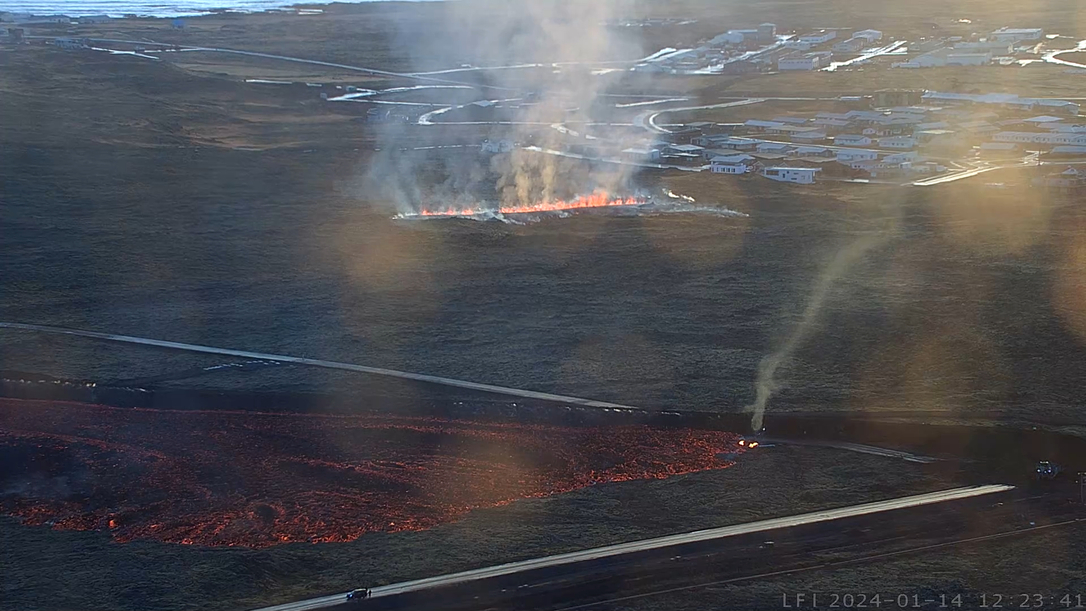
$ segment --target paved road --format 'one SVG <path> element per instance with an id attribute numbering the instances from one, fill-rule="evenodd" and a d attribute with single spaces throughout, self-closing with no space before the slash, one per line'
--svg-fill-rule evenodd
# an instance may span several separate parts
<path id="1" fill-rule="evenodd" d="M 669 134 L 671 131 L 659 126 L 655 123 L 656 118 L 665 113 L 710 109 L 723 108 L 748 105 L 764 102 L 766 98 L 750 98 L 736 101 L 707 105 L 680 107 L 642 113 L 633 120 L 634 125 L 659 134 Z"/>
<path id="2" fill-rule="evenodd" d="M 934 186 L 964 179 L 997 170 L 1022 167 L 1026 167 L 1038 164 L 1039 153 L 1032 153 L 1021 160 L 1011 163 L 993 165 L 986 162 L 982 162 L 976 167 L 964 171 L 947 174 L 942 175 L 909 183 L 913 186 L 919 186 L 923 187 Z"/>
<path id="3" fill-rule="evenodd" d="M 1067 53 L 1086 51 L 1086 40 L 1079 42 L 1076 48 L 1065 50 L 1054 51 L 1043 55 L 1043 60 L 1046 62 L 1081 69 L 1086 69 L 1086 65 L 1059 59 L 1059 55 Z"/>
<path id="4" fill-rule="evenodd" d="M 881 48 L 871 50 L 857 57 L 841 62 L 831 62 L 831 64 L 820 70 L 832 72 L 839 68 L 848 66 L 857 63 L 861 63 L 880 56 L 892 53 L 908 42 L 903 40 L 894 42 Z"/>
<path id="5" fill-rule="evenodd" d="M 5 322 L 0 322 L 0 329 L 7 329 L 82 337 L 107 341 L 141 345 L 166 349 L 278 362 L 379 375 L 491 393 L 597 408 L 644 411 L 639 408 L 625 405 L 568 396 L 512 388 L 428 375 L 346 363 L 292 356 L 261 353 L 136 337 L 39 325 Z"/>
<path id="6" fill-rule="evenodd" d="M 810 513 L 712 529 L 691 532 L 511 563 L 451 574 L 371 588 L 371 600 L 502 577 L 544 569 L 598 561 L 628 555 L 745 535 L 826 522 L 978 497 L 1012 490 L 1014 486 L 1000 485 L 986 485 L 954 489 Z M 259 609 L 258 611 L 303 611 L 344 603 L 346 593 Z"/>
<path id="7" fill-rule="evenodd" d="M 503 91 L 519 91 L 517 89 L 438 78 L 421 74 L 401 73 L 366 67 L 288 56 L 241 50 L 215 47 L 205 47 L 146 41 L 119 39 L 91 38 L 87 40 L 97 43 L 135 45 L 145 47 L 151 46 L 167 48 L 179 47 L 183 50 L 189 52 L 209 52 L 238 55 L 335 68 L 344 70 L 432 83 L 466 86 L 479 89 L 489 89 Z M 30 38 L 54 40 L 58 37 L 32 36 Z"/>

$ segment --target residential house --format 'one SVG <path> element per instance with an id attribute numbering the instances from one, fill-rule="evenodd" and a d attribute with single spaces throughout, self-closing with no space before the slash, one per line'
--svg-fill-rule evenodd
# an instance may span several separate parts
<path id="1" fill-rule="evenodd" d="M 711 160 L 710 169 L 711 173 L 739 175 L 749 172 L 754 166 L 754 158 L 748 155 L 740 154 L 741 155 L 721 156 L 715 157 Z"/>
<path id="2" fill-rule="evenodd" d="M 857 147 L 868 146 L 872 145 L 872 139 L 866 136 L 853 134 L 842 134 L 834 137 L 833 141 L 836 146 L 853 146 Z"/>
<path id="3" fill-rule="evenodd" d="M 916 147 L 917 143 L 917 139 L 913 137 L 896 136 L 894 137 L 887 137 L 878 139 L 878 145 L 883 148 L 906 149 L 912 149 Z"/>
<path id="4" fill-rule="evenodd" d="M 811 184 L 815 182 L 815 175 L 822 170 L 819 168 L 795 167 L 766 167 L 761 172 L 762 176 L 776 181 L 800 184 Z"/>
<path id="5" fill-rule="evenodd" d="M 1044 31 L 1040 28 L 1014 28 L 1004 27 L 992 32 L 989 36 L 989 40 L 1003 42 L 1016 43 L 1014 42 L 1039 40 L 1043 37 Z"/>
<path id="6" fill-rule="evenodd" d="M 866 149 L 838 149 L 836 152 L 836 160 L 846 165 L 854 161 L 872 160 L 877 159 L 879 154 L 877 151 Z"/>

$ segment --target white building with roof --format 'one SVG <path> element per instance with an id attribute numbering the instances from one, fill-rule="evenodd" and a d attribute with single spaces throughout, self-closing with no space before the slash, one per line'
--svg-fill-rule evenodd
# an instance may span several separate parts
<path id="1" fill-rule="evenodd" d="M 836 153 L 836 161 L 847 164 L 854 161 L 861 161 L 877 159 L 879 155 L 878 151 L 866 149 L 856 149 L 852 150 L 838 149 Z"/>
<path id="2" fill-rule="evenodd" d="M 1086 146 L 1061 145 L 1054 147 L 1050 152 L 1056 155 L 1079 156 L 1086 156 Z"/>
<path id="3" fill-rule="evenodd" d="M 766 167 L 761 172 L 762 176 L 776 181 L 793 183 L 798 184 L 813 184 L 815 181 L 815 175 L 822 170 L 819 168 L 793 167 Z"/>
<path id="4" fill-rule="evenodd" d="M 872 139 L 867 136 L 852 134 L 842 134 L 834 137 L 834 144 L 838 146 L 860 147 L 872 145 Z"/>
<path id="5" fill-rule="evenodd" d="M 799 70 L 806 70 L 804 71 L 816 70 L 826 65 L 829 59 L 829 54 L 825 53 L 808 53 L 799 55 L 790 55 L 784 56 L 778 59 L 778 70 L 782 71 Z"/>
<path id="6" fill-rule="evenodd" d="M 917 139 L 913 137 L 903 136 L 892 136 L 878 139 L 878 145 L 883 148 L 904 149 L 914 149 L 917 145 Z"/>
<path id="7" fill-rule="evenodd" d="M 1004 131 L 993 135 L 992 140 L 996 142 L 1006 142 L 1026 144 L 1036 144 L 1053 146 L 1058 145 L 1086 145 L 1086 133 L 1035 132 L 1024 132 Z"/>
<path id="8" fill-rule="evenodd" d="M 831 49 L 835 53 L 843 54 L 852 53 L 856 53 L 862 50 L 869 44 L 868 40 L 864 38 L 853 37 L 846 40 L 841 41 L 834 44 Z"/>
<path id="9" fill-rule="evenodd" d="M 752 170 L 754 166 L 754 158 L 748 155 L 715 156 L 710 163 L 710 169 L 711 173 L 738 175 L 744 174 Z"/>
<path id="10" fill-rule="evenodd" d="M 990 40 L 1002 42 L 1004 41 L 1014 43 L 1014 42 L 1039 40 L 1043 37 L 1044 31 L 1040 28 L 1014 28 L 1004 27 L 992 32 L 989 36 Z"/>
<path id="11" fill-rule="evenodd" d="M 827 134 L 825 131 L 817 130 L 809 131 L 798 132 L 791 134 L 791 139 L 796 142 L 810 143 L 815 142 L 821 142 L 827 139 Z"/>
<path id="12" fill-rule="evenodd" d="M 799 41 L 805 43 L 815 46 L 826 43 L 836 38 L 837 34 L 836 30 L 820 30 L 800 36 Z"/>
<path id="13" fill-rule="evenodd" d="M 792 149 L 792 145 L 786 143 L 772 142 L 764 142 L 757 145 L 756 149 L 758 153 L 767 154 L 784 154 Z"/>

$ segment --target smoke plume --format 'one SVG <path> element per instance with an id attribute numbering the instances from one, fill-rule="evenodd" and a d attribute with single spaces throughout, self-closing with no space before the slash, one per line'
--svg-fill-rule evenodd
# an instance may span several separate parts
<path id="1" fill-rule="evenodd" d="M 748 411 L 753 411 L 751 426 L 755 432 L 762 431 L 767 404 L 772 396 L 779 388 L 776 375 L 779 368 L 811 334 L 833 286 L 862 257 L 887 239 L 886 235 L 880 233 L 859 238 L 838 252 L 816 280 L 805 309 L 799 322 L 783 344 L 774 352 L 767 356 L 760 362 L 756 383 L 756 399 L 753 405 L 747 407 Z"/>
<path id="2" fill-rule="evenodd" d="M 441 4 L 441 36 L 420 39 L 417 31 L 404 31 L 395 51 L 408 58 L 416 70 L 453 69 L 437 75 L 442 79 L 477 86 L 475 102 L 488 101 L 491 106 L 471 107 L 471 96 L 449 101 L 449 110 L 439 109 L 420 122 L 414 116 L 407 125 L 383 127 L 381 150 L 369 163 L 362 186 L 369 196 L 393 203 L 398 212 L 410 213 L 433 207 L 465 207 L 482 199 L 508 207 L 575 197 L 601 191 L 618 194 L 629 184 L 629 166 L 591 167 L 584 161 L 522 148 L 528 145 L 550 150 L 564 150 L 571 142 L 591 147 L 594 141 L 584 136 L 588 122 L 605 121 L 611 105 L 603 95 L 608 80 L 592 71 L 609 60 L 638 58 L 641 50 L 637 42 L 617 35 L 609 24 L 619 13 L 616 0 L 513 2 L 505 0 L 465 0 Z M 401 148 L 414 137 L 446 134 L 450 123 L 473 122 L 473 126 L 457 126 L 449 138 L 515 142 L 519 147 L 489 156 L 479 154 L 479 149 L 463 148 L 415 153 Z M 463 66 L 494 68 L 485 70 L 456 68 Z"/>

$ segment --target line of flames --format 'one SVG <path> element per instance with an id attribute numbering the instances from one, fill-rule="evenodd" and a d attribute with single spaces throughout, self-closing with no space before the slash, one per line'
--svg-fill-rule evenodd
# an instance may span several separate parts
<path id="1" fill-rule="evenodd" d="M 449 208 L 442 210 L 424 210 L 419 212 L 418 216 L 468 216 L 491 213 L 506 214 L 521 214 L 565 211 L 598 208 L 628 206 L 634 206 L 644 204 L 646 200 L 637 197 L 619 198 L 612 198 L 606 193 L 596 193 L 591 195 L 581 196 L 576 199 L 513 205 L 502 205 L 495 209 L 473 208 Z"/>

